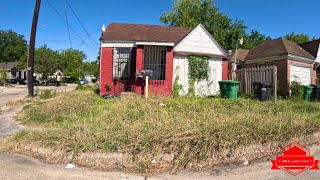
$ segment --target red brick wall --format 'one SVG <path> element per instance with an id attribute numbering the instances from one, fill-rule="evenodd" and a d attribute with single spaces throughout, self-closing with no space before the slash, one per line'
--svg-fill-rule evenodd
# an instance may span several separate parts
<path id="1" fill-rule="evenodd" d="M 228 59 L 223 58 L 222 65 L 222 80 L 228 80 L 228 63 L 229 65 Z"/>

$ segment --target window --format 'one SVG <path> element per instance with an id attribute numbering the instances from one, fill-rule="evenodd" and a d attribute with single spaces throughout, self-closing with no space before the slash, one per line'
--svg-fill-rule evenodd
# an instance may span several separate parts
<path id="1" fill-rule="evenodd" d="M 166 55 L 167 49 L 166 47 L 156 46 L 145 46 L 144 53 L 144 70 L 149 70 L 153 71 L 153 76 L 149 78 L 152 80 L 165 80 L 166 60 Z"/>
<path id="2" fill-rule="evenodd" d="M 119 79 L 126 79 L 130 77 L 130 66 L 131 52 L 131 48 L 115 48 L 114 51 L 113 71 L 113 77 Z"/>

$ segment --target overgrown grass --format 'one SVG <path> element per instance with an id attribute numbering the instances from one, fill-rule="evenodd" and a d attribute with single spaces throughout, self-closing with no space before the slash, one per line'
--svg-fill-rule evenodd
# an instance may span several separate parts
<path id="1" fill-rule="evenodd" d="M 241 99 L 234 101 L 218 98 L 174 98 L 154 97 L 147 99 L 136 97 L 129 97 L 118 100 L 104 100 L 90 91 L 75 91 L 59 95 L 54 101 L 45 102 L 36 102 L 25 107 L 20 117 L 22 123 L 43 127 L 38 131 L 32 131 L 19 133 L 13 139 L 18 142 L 30 143 L 35 142 L 44 147 L 71 152 L 76 156 L 82 153 L 98 152 L 107 153 L 126 153 L 130 155 L 132 162 L 138 163 L 139 171 L 147 171 L 152 166 L 151 162 L 157 154 L 174 153 L 176 157 L 172 163 L 178 167 L 184 167 L 190 162 L 198 162 L 207 160 L 227 149 L 234 149 L 255 144 L 265 144 L 269 142 L 286 142 L 295 137 L 303 137 L 319 131 L 320 125 L 320 103 L 297 102 L 288 100 L 283 100 L 276 102 L 260 102 L 253 100 Z"/>
<path id="2" fill-rule="evenodd" d="M 42 99 L 49 99 L 53 98 L 57 95 L 56 91 L 47 89 L 43 89 L 45 90 L 40 90 L 40 93 L 39 98 Z"/>

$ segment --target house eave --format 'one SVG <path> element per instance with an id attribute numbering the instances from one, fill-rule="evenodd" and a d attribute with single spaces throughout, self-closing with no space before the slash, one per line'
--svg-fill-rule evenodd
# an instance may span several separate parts
<path id="1" fill-rule="evenodd" d="M 244 63 L 247 64 L 257 63 L 264 62 L 280 60 L 287 59 L 295 60 L 301 62 L 310 63 L 310 64 L 314 63 L 315 60 L 310 58 L 303 57 L 290 54 L 286 54 L 284 55 L 278 55 L 270 57 L 261 58 L 249 60 L 245 60 Z"/>
<path id="2" fill-rule="evenodd" d="M 105 42 L 101 42 L 101 47 L 135 47 L 139 45 L 159 46 L 168 46 L 172 47 L 176 45 L 175 44 L 174 42 L 160 42 L 142 41 L 103 41 Z"/>
<path id="3" fill-rule="evenodd" d="M 215 57 L 224 58 L 228 58 L 227 56 L 219 55 L 220 54 L 205 53 L 187 52 L 189 51 L 174 51 L 174 54 L 177 55 L 189 55 L 202 56 Z"/>

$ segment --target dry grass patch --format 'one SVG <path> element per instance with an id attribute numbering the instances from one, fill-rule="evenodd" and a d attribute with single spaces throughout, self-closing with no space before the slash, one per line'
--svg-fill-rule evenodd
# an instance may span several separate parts
<path id="1" fill-rule="evenodd" d="M 244 99 L 233 101 L 216 98 L 174 98 L 154 97 L 147 99 L 136 97 L 129 97 L 118 100 L 104 100 L 90 91 L 76 91 L 59 95 L 54 100 L 46 102 L 33 102 L 25 107 L 20 117 L 21 121 L 28 125 L 41 127 L 41 129 L 19 133 L 11 139 L 15 147 L 35 144 L 39 147 L 47 148 L 59 152 L 61 161 L 71 158 L 79 164 L 93 166 L 100 162 L 89 161 L 89 154 L 102 154 L 111 153 L 128 155 L 129 159 L 126 163 L 115 166 L 123 170 L 145 173 L 190 167 L 194 167 L 198 164 L 212 165 L 221 162 L 231 162 L 249 152 L 255 157 L 265 156 L 278 151 L 280 147 L 294 138 L 303 138 L 319 131 L 320 123 L 320 103 L 309 103 L 284 100 L 277 103 L 271 102 L 261 102 Z M 242 150 L 254 146 L 259 146 L 252 154 L 252 149 Z"/>

